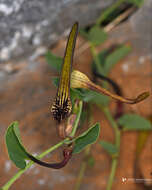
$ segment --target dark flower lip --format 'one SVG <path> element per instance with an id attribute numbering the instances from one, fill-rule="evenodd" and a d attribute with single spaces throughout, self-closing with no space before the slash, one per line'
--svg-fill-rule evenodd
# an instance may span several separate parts
<path id="1" fill-rule="evenodd" d="M 60 97 L 57 96 L 52 106 L 51 111 L 54 118 L 54 119 L 58 121 L 59 124 L 63 119 L 65 119 L 67 117 L 68 117 L 72 110 L 72 105 L 70 100 L 69 97 L 62 102 Z"/>
<path id="2" fill-rule="evenodd" d="M 60 123 L 63 119 L 67 118 L 70 113 L 71 113 L 72 107 L 72 106 L 70 98 L 70 83 L 71 73 L 73 58 L 74 50 L 76 42 L 76 38 L 78 33 L 78 22 L 75 22 L 75 23 L 72 28 L 70 33 L 69 36 L 68 40 L 64 57 L 64 59 L 61 71 L 60 76 L 59 84 L 57 92 L 56 97 L 52 106 L 51 111 L 55 120 L 56 120 Z"/>

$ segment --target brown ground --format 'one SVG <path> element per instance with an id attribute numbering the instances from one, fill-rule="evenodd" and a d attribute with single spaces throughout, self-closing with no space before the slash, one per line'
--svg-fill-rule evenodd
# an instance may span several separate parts
<path id="1" fill-rule="evenodd" d="M 51 146 L 57 143 L 59 139 L 56 133 L 56 129 L 55 124 L 50 114 L 49 107 L 55 95 L 55 88 L 51 82 L 51 77 L 56 75 L 47 64 L 44 58 L 40 58 L 37 62 L 30 64 L 24 62 L 19 64 L 16 72 L 7 75 L 4 83 L 0 88 L 0 160 L 0 187 L 4 184 L 17 172 L 17 168 L 11 162 L 8 157 L 4 141 L 4 134 L 9 124 L 14 120 L 18 120 L 20 124 L 20 129 L 24 145 L 31 153 L 39 153 Z M 60 190 L 62 189 L 71 190 L 74 186 L 79 171 L 83 156 L 83 152 L 73 157 L 68 165 L 64 169 L 58 170 L 49 169 L 34 165 L 12 185 L 11 190 L 26 190 L 24 189 L 33 190 L 54 190 L 52 189 Z M 115 66 L 110 75 L 122 88 L 123 92 L 126 97 L 134 97 L 141 92 L 149 90 L 151 93 L 151 66 L 152 62 L 151 57 L 140 53 L 135 49 L 133 49 L 132 53 Z M 139 134 L 138 132 L 126 132 L 122 134 L 121 143 L 121 149 L 119 161 L 115 179 L 112 190 L 144 190 L 143 184 L 135 184 L 132 180 L 123 182 L 122 178 L 134 178 L 135 155 L 137 138 Z M 111 163 L 111 159 L 97 142 L 93 147 L 91 152 L 95 160 L 95 164 L 93 168 L 88 167 L 81 188 L 87 190 L 100 190 L 105 189 L 110 170 Z M 145 179 L 152 179 L 152 132 L 148 137 L 147 141 L 138 162 L 140 173 Z M 102 139 L 113 142 L 114 140 L 113 130 L 105 118 L 102 112 L 96 107 L 94 107 L 94 120 L 101 122 L 101 130 L 100 139 Z M 125 111 L 126 113 L 130 112 L 137 113 L 143 116 L 148 117 L 152 115 L 151 104 L 151 96 L 147 100 L 136 105 L 125 105 Z M 74 67 L 82 71 L 91 77 L 90 67 L 89 66 L 92 60 L 92 58 L 89 50 L 74 58 Z M 103 47 L 107 47 L 117 42 L 123 42 L 127 39 L 121 35 L 121 31 L 117 35 L 117 28 L 115 32 L 110 34 L 109 40 Z M 62 40 L 53 48 L 53 52 L 59 55 L 63 55 L 66 41 Z M 58 160 L 62 158 L 61 149 L 59 154 L 58 150 L 47 156 L 44 160 L 51 161 Z M 83 41 L 80 37 L 76 46 L 77 50 Z M 111 107 L 112 111 L 116 103 L 112 102 Z M 152 182 L 146 182 L 146 185 L 152 185 Z M 132 40 L 128 42 L 132 45 Z"/>

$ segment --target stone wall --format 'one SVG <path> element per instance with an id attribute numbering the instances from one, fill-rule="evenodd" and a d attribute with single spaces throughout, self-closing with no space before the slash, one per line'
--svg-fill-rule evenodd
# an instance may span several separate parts
<path id="1" fill-rule="evenodd" d="M 68 0 L 4 0 L 0 0 L 0 62 L 8 60 L 12 58 L 25 58 L 31 56 L 36 50 L 36 55 L 45 52 L 46 48 L 51 45 L 64 35 L 66 35 L 74 21 L 78 20 L 82 26 L 92 23 L 102 12 L 106 8 L 112 4 L 115 0 Z"/>

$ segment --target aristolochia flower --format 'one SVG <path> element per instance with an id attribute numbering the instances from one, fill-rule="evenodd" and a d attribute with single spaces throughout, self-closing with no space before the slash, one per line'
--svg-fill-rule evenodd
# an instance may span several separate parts
<path id="1" fill-rule="evenodd" d="M 65 53 L 64 60 L 61 71 L 59 84 L 57 92 L 56 97 L 52 106 L 51 111 L 53 115 L 54 119 L 55 119 L 59 122 L 65 118 L 71 113 L 72 107 L 71 101 L 70 98 L 70 83 L 71 73 L 73 54 L 76 42 L 76 39 L 78 31 L 78 23 L 76 22 L 73 26 L 69 36 Z"/>
<path id="2" fill-rule="evenodd" d="M 103 88 L 98 85 L 94 84 L 86 75 L 79 71 L 74 70 L 71 74 L 73 54 L 76 42 L 76 39 L 78 31 L 78 23 L 76 22 L 73 26 L 69 36 L 65 53 L 64 60 L 60 76 L 59 84 L 56 96 L 51 109 L 54 119 L 56 119 L 59 123 L 64 119 L 68 117 L 71 112 L 72 108 L 72 106 L 70 96 L 70 87 L 73 88 L 83 88 L 95 91 L 99 93 L 104 94 L 111 97 L 116 100 L 126 103 L 131 104 L 135 104 L 143 100 L 149 96 L 149 92 L 145 92 L 137 96 L 136 98 L 132 99 L 122 97 L 118 95 L 114 94 Z"/>
<path id="3" fill-rule="evenodd" d="M 71 88 L 82 88 L 92 90 L 102 94 L 104 94 L 111 97 L 116 100 L 118 100 L 125 103 L 131 104 L 135 104 L 142 101 L 143 100 L 149 96 L 149 92 L 144 92 L 137 96 L 136 98 L 132 99 L 122 97 L 118 95 L 112 93 L 98 85 L 94 84 L 85 74 L 79 71 L 75 70 L 74 70 L 71 75 Z"/>

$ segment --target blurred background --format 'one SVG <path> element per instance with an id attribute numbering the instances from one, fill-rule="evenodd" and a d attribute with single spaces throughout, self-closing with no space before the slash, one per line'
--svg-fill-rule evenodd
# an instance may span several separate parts
<path id="1" fill-rule="evenodd" d="M 108 39 L 96 48 L 98 52 L 106 48 L 110 48 L 120 44 L 125 44 L 131 47 L 130 53 L 118 62 L 110 72 L 109 77 L 116 81 L 121 88 L 125 97 L 134 97 L 144 91 L 151 91 L 152 75 L 152 0 L 93 0 L 95 1 L 87 0 L 19 0 L 0 0 L 0 166 L 0 187 L 6 183 L 18 170 L 10 160 L 8 156 L 4 137 L 6 129 L 11 122 L 18 120 L 23 143 L 29 152 L 38 154 L 60 141 L 56 131 L 56 125 L 52 118 L 49 108 L 55 96 L 56 90 L 52 83 L 52 77 L 58 75 L 47 62 L 45 54 L 50 51 L 56 55 L 63 57 L 67 40 L 67 37 L 74 22 L 78 21 L 81 29 L 89 30 L 102 16 L 105 11 L 112 8 L 115 11 L 111 17 L 106 17 L 100 25 L 108 33 Z M 147 132 L 144 139 L 144 144 L 137 159 L 137 150 L 140 132 L 134 131 L 122 132 L 119 162 L 112 188 L 114 190 L 137 190 L 152 189 L 152 135 L 151 130 Z M 69 190 L 74 187 L 80 170 L 80 166 L 83 160 L 83 153 L 74 156 L 65 168 L 59 170 L 55 170 L 34 165 L 26 172 L 12 185 L 10 189 L 31 190 L 35 189 L 39 190 L 64 189 Z M 81 184 L 80 189 L 93 190 L 101 190 L 106 188 L 111 166 L 111 159 L 104 149 L 97 142 L 90 151 L 94 159 L 94 166 L 88 166 L 86 170 Z M 93 60 L 87 40 L 80 33 L 77 39 L 73 67 L 83 72 L 92 78 L 91 64 Z M 97 106 L 92 106 L 94 122 L 101 122 L 101 131 L 100 138 L 114 143 L 114 136 L 113 131 L 104 115 Z M 136 105 L 124 105 L 125 113 L 135 113 L 144 117 L 150 121 L 152 117 L 152 105 L 151 96 L 144 101 Z M 61 148 L 57 150 L 45 157 L 44 160 L 49 161 L 60 160 L 62 156 Z M 136 178 L 148 179 L 138 183 L 131 179 Z M 110 107 L 112 113 L 114 112 L 115 102 L 111 102 Z"/>

